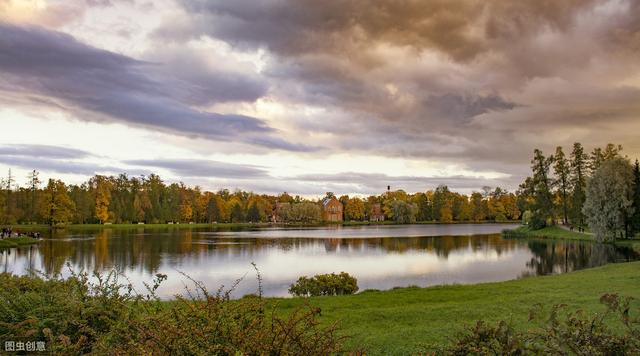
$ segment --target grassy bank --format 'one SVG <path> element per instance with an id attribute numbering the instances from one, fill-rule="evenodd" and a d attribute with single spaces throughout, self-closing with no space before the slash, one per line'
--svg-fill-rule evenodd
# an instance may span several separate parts
<path id="1" fill-rule="evenodd" d="M 425 288 L 405 288 L 382 292 L 366 291 L 353 296 L 321 297 L 307 299 L 311 304 L 321 308 L 321 322 L 339 321 L 344 332 L 352 336 L 349 342 L 351 346 L 364 346 L 369 354 L 411 354 L 421 351 L 423 345 L 445 345 L 456 332 L 480 319 L 490 321 L 511 320 L 518 329 L 527 328 L 528 311 L 538 302 L 548 307 L 555 304 L 564 303 L 574 310 L 580 308 L 588 312 L 599 312 L 603 310 L 598 298 L 605 293 L 613 293 L 640 298 L 640 261 L 631 263 L 616 264 L 560 275 L 528 278 L 507 282 Z M 272 299 L 281 309 L 291 310 L 305 302 L 304 298 Z M 636 308 L 640 302 L 635 301 Z"/>
<path id="2" fill-rule="evenodd" d="M 550 239 L 580 240 L 585 241 L 594 241 L 593 235 L 573 231 L 569 231 L 557 226 L 550 226 L 537 230 L 533 230 L 526 226 L 521 226 L 515 229 L 504 231 L 502 235 L 506 238 L 527 238 Z"/>
<path id="3" fill-rule="evenodd" d="M 519 331 L 530 329 L 533 325 L 528 323 L 529 311 L 535 304 L 542 304 L 548 312 L 552 305 L 563 303 L 569 307 L 560 313 L 582 309 L 590 316 L 605 310 L 598 299 L 608 292 L 637 298 L 631 306 L 631 315 L 635 316 L 640 304 L 640 262 L 607 265 L 607 266 L 560 275 L 529 278 L 505 282 L 460 286 L 443 286 L 428 288 L 404 288 L 381 292 L 369 291 L 349 296 L 304 298 L 246 298 L 230 301 L 223 297 L 193 300 L 160 301 L 135 293 L 118 283 L 115 274 L 103 275 L 98 283 L 91 283 L 83 273 L 76 278 L 44 280 L 32 277 L 16 277 L 0 272 L 0 339 L 47 338 L 47 349 L 56 354 L 216 354 L 226 350 L 226 354 L 303 354 L 316 355 L 335 354 L 334 350 L 362 350 L 371 355 L 417 354 L 455 341 L 457 333 L 479 320 L 484 320 L 493 324 L 500 320 L 508 321 Z M 614 332 L 622 331 L 620 323 L 611 318 L 606 321 L 614 328 Z M 165 275 L 158 275 L 150 287 L 151 295 Z M 350 336 L 343 348 L 338 347 L 344 335 Z M 328 327 L 335 322 L 339 322 L 339 330 Z"/>
<path id="4" fill-rule="evenodd" d="M 36 244 L 40 241 L 39 240 L 29 237 L 10 237 L 12 238 L 8 238 L 0 239 L 0 249 L 3 248 L 14 248 L 16 247 L 29 245 Z"/>

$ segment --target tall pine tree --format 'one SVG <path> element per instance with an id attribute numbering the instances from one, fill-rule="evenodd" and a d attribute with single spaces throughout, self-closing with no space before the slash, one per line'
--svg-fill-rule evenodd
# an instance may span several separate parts
<path id="1" fill-rule="evenodd" d="M 563 215 L 563 224 L 568 224 L 568 195 L 570 188 L 570 163 L 566 158 L 561 146 L 557 146 L 554 158 L 554 173 L 556 178 L 553 185 L 557 186 L 558 192 L 561 198 L 562 211 Z"/>
<path id="2" fill-rule="evenodd" d="M 533 186 L 533 193 L 534 201 L 533 208 L 534 210 L 531 224 L 534 229 L 538 229 L 546 226 L 548 220 L 553 219 L 553 201 L 551 191 L 551 183 L 549 177 L 549 171 L 550 167 L 553 162 L 553 157 L 545 157 L 540 149 L 534 149 L 534 157 L 531 162 L 533 174 L 532 180 Z"/>
<path id="3" fill-rule="evenodd" d="M 570 214 L 570 219 L 573 225 L 583 226 L 585 222 L 585 218 L 582 210 L 586 197 L 586 182 L 588 167 L 588 156 L 585 154 L 583 146 L 577 142 L 573 146 L 573 150 L 571 154 L 570 168 L 571 172 L 570 179 L 572 188 Z"/>
<path id="4" fill-rule="evenodd" d="M 640 165 L 637 159 L 634 166 L 634 185 L 633 206 L 632 204 L 634 210 L 633 214 L 631 218 L 631 222 L 632 234 L 636 234 L 640 233 Z"/>

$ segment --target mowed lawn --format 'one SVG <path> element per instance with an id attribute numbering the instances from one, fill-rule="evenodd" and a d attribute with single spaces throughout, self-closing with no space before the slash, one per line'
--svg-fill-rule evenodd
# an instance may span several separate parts
<path id="1" fill-rule="evenodd" d="M 542 303 L 548 310 L 552 305 L 563 303 L 573 310 L 581 309 L 591 313 L 605 311 L 605 306 L 599 303 L 600 296 L 606 293 L 615 293 L 640 299 L 640 262 L 614 264 L 560 275 L 526 278 L 512 281 L 471 285 L 459 285 L 424 288 L 406 288 L 380 292 L 374 291 L 348 296 L 308 298 L 310 304 L 321 308 L 321 322 L 326 323 L 338 321 L 344 333 L 351 336 L 347 346 L 363 349 L 370 355 L 408 354 L 425 351 L 424 345 L 445 345 L 466 325 L 471 325 L 480 319 L 494 322 L 501 320 L 512 321 L 516 327 L 524 330 L 533 326 L 527 322 L 529 310 L 537 303 Z M 305 298 L 280 299 L 274 298 L 269 301 L 277 304 L 280 310 L 288 312 L 305 303 Z M 637 314 L 640 310 L 640 303 L 637 299 L 633 304 Z"/>

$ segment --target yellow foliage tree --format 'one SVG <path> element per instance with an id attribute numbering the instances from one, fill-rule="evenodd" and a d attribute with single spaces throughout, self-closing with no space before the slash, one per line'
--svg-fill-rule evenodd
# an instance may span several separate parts
<path id="1" fill-rule="evenodd" d="M 95 216 L 101 223 L 108 222 L 110 215 L 109 207 L 111 200 L 111 194 L 112 184 L 106 176 L 96 175 L 91 179 L 89 183 L 92 188 L 95 201 Z"/>
<path id="2" fill-rule="evenodd" d="M 69 222 L 73 216 L 75 209 L 75 205 L 68 193 L 66 186 L 62 181 L 50 179 L 47 186 L 43 192 L 40 206 L 41 210 L 41 215 L 48 221 L 51 226 Z"/>

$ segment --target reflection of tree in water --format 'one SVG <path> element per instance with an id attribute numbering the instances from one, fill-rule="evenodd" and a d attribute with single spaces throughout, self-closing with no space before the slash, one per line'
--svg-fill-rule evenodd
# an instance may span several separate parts
<path id="1" fill-rule="evenodd" d="M 609 244 L 600 244 L 587 242 L 569 241 L 539 240 L 529 240 L 528 246 L 534 256 L 527 264 L 529 271 L 523 273 L 523 276 L 538 275 L 543 275 L 568 272 L 581 269 L 599 266 L 612 262 L 621 261 L 630 261 L 640 259 L 640 255 L 629 248 L 617 246 Z"/>
<path id="2" fill-rule="evenodd" d="M 505 240 L 499 234 L 467 236 L 376 238 L 252 238 L 221 235 L 211 235 L 209 229 L 153 229 L 136 228 L 132 229 L 109 229 L 90 231 L 75 235 L 62 231 L 55 232 L 51 239 L 46 239 L 34 248 L 46 273 L 59 273 L 67 260 L 77 267 L 87 270 L 117 268 L 121 270 L 141 270 L 147 273 L 157 273 L 163 263 L 175 266 L 186 264 L 204 264 L 212 259 L 231 260 L 237 257 L 244 258 L 266 253 L 272 250 L 287 251 L 319 250 L 325 253 L 368 253 L 383 254 L 387 253 L 428 252 L 444 258 L 457 251 L 487 252 L 500 254 L 528 246 L 535 257 L 527 264 L 531 274 L 545 274 L 568 271 L 602 264 L 620 258 L 638 259 L 637 253 L 633 256 L 628 252 L 621 252 L 612 246 L 573 242 Z M 26 252 L 19 250 L 20 258 L 27 258 Z"/>
<path id="3" fill-rule="evenodd" d="M 37 247 L 33 245 L 23 246 L 18 248 L 0 249 L 0 272 L 6 273 L 13 272 L 13 268 L 15 261 L 22 260 L 25 264 L 24 266 L 28 275 L 33 275 L 38 272 L 36 263 L 38 260 Z"/>
<path id="4" fill-rule="evenodd" d="M 499 234 L 471 236 L 413 237 L 399 238 L 332 238 L 322 239 L 300 238 L 287 238 L 277 239 L 236 237 L 200 235 L 198 230 L 156 230 L 146 231 L 142 228 L 116 230 L 108 229 L 91 231 L 80 235 L 71 236 L 64 232 L 55 233 L 52 239 L 43 241 L 39 248 L 45 272 L 49 274 L 60 272 L 67 261 L 78 268 L 88 270 L 123 269 L 141 269 L 148 273 L 157 273 L 164 259 L 169 259 L 170 265 L 179 265 L 185 262 L 198 263 L 199 260 L 213 257 L 228 258 L 248 256 L 274 248 L 284 251 L 299 250 L 315 246 L 329 253 L 349 251 L 378 251 L 382 253 L 393 252 L 424 251 L 431 252 L 442 258 L 448 258 L 449 254 L 457 250 L 468 251 L 495 251 L 499 254 L 517 248 L 517 242 L 510 240 L 502 240 Z"/>

